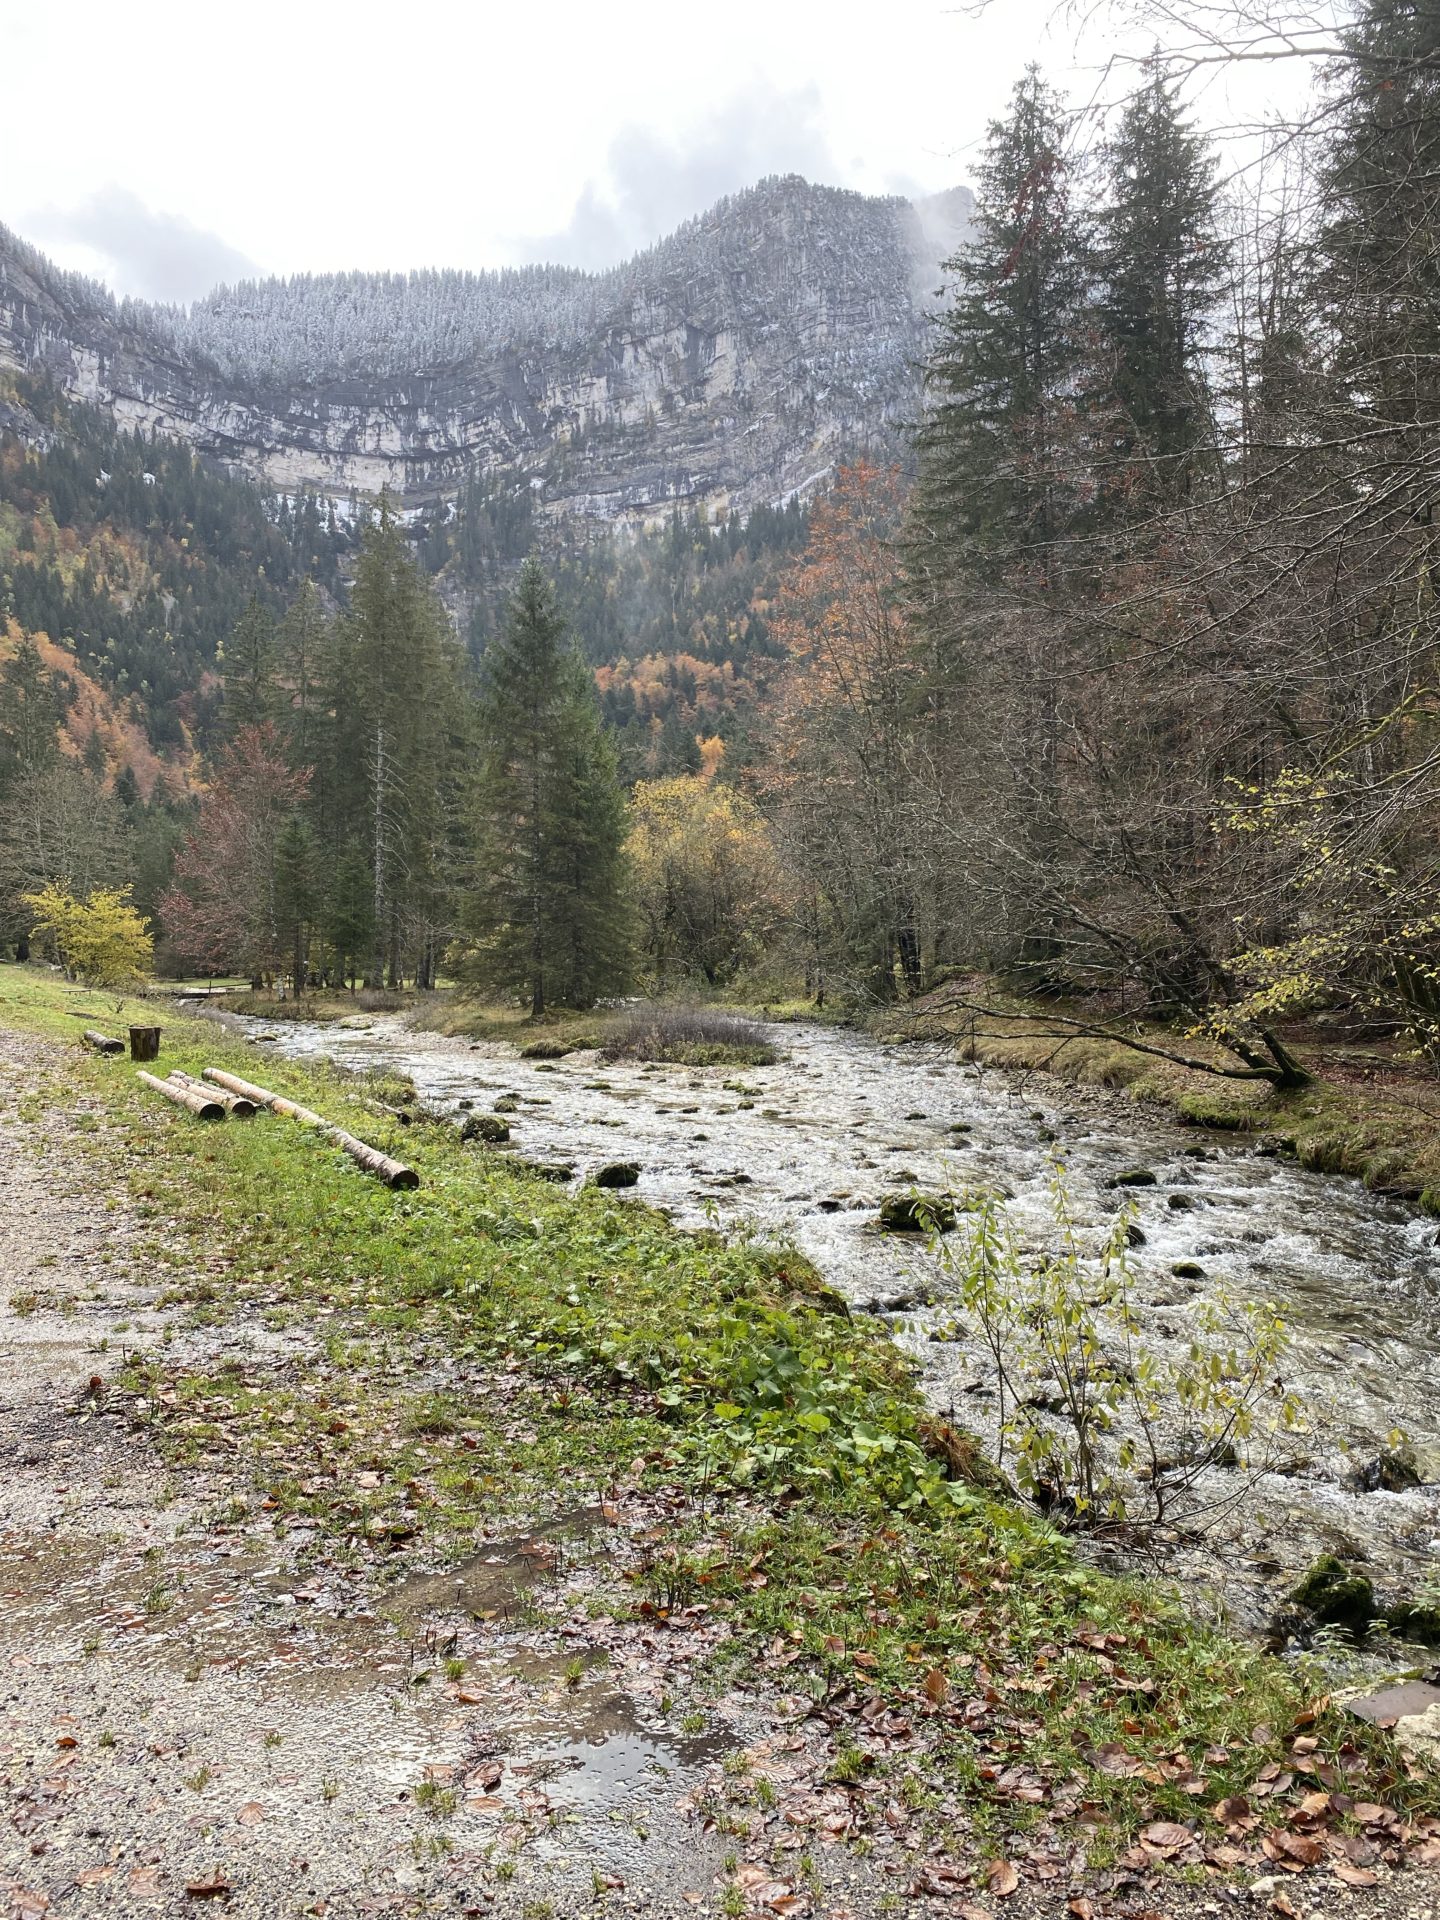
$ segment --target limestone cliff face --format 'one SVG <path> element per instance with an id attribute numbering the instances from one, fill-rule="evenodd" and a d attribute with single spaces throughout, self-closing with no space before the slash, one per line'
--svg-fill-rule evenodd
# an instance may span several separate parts
<path id="1" fill-rule="evenodd" d="M 506 284 L 504 319 L 480 330 L 460 354 L 403 377 L 384 369 L 395 341 L 352 342 L 329 371 L 307 336 L 303 360 L 284 287 L 216 296 L 200 323 L 111 300 L 92 284 L 59 272 L 0 228 L 0 365 L 49 372 L 69 395 L 105 406 L 121 425 L 172 434 L 279 491 L 312 487 L 336 497 L 392 489 L 409 508 L 429 507 L 453 493 L 470 469 L 527 479 L 545 512 L 613 520 L 654 518 L 677 501 L 746 508 L 809 486 L 845 453 L 889 446 L 920 406 L 916 370 L 943 258 L 963 231 L 970 205 L 964 188 L 916 207 L 900 199 L 871 199 L 786 178 L 733 197 L 639 258 L 603 276 L 567 276 L 561 302 L 538 283 L 527 310 L 525 277 Z M 318 302 L 322 313 L 329 283 L 315 281 L 306 295 L 310 336 Z"/>

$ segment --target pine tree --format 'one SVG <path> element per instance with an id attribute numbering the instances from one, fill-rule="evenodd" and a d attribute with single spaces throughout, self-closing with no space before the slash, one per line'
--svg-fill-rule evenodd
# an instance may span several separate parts
<path id="1" fill-rule="evenodd" d="M 1147 510 L 1189 495 L 1203 449 L 1212 437 L 1203 353 L 1225 263 L 1225 249 L 1216 233 L 1214 163 L 1205 139 L 1190 128 L 1158 67 L 1128 102 L 1106 154 L 1097 251 L 1102 362 L 1098 375 L 1116 416 L 1111 455 L 1102 468 L 1101 483 L 1112 501 L 1133 501 Z"/>
<path id="2" fill-rule="evenodd" d="M 277 664 L 283 681 L 285 714 L 294 757 L 297 765 L 309 765 L 315 746 L 321 662 L 324 657 L 327 621 L 315 582 L 307 578 L 281 624 L 277 648 Z"/>
<path id="3" fill-rule="evenodd" d="M 263 726 L 276 718 L 279 704 L 277 677 L 277 638 L 274 620 L 256 595 L 251 597 L 224 650 L 225 719 L 228 736 L 234 740 L 243 729 Z"/>
<path id="4" fill-rule="evenodd" d="M 630 955 L 624 883 L 624 811 L 613 748 L 603 729 L 588 676 L 557 608 L 553 587 L 533 558 L 524 564 L 504 634 L 487 649 L 479 719 L 482 757 L 475 798 L 477 877 L 466 915 L 473 942 L 471 971 L 487 986 L 527 991 L 534 1017 L 553 1004 L 586 1005 L 624 985 Z"/>
<path id="5" fill-rule="evenodd" d="M 275 842 L 274 885 L 277 944 L 280 951 L 288 954 L 297 1000 L 303 995 L 307 977 L 310 933 L 316 907 L 317 854 L 313 835 L 301 812 L 295 811 L 285 821 Z"/>
<path id="6" fill-rule="evenodd" d="M 0 666 L 0 786 L 12 776 L 42 771 L 54 762 L 59 752 L 57 733 L 62 713 L 52 678 L 46 671 L 36 643 L 29 634 L 22 634 L 13 655 Z"/>
<path id="7" fill-rule="evenodd" d="M 1082 225 L 1071 205 L 1061 102 L 1032 65 L 1014 89 L 1009 117 L 992 125 L 978 180 L 974 237 L 945 267 L 958 283 L 954 303 L 942 319 L 939 344 L 927 373 L 934 402 L 921 434 L 922 464 L 917 520 L 930 563 L 996 580 L 1012 577 L 1017 567 L 1049 586 L 1057 575 L 1056 546 L 1073 509 L 1076 384 L 1083 353 L 1086 247 Z"/>
<path id="8" fill-rule="evenodd" d="M 372 946 L 365 973 L 371 985 L 398 984 L 408 958 L 421 986 L 432 984 L 439 951 L 449 930 L 449 898 L 454 879 L 462 761 L 466 747 L 465 665 L 447 616 L 420 576 L 388 497 L 382 497 L 379 512 L 363 536 L 348 620 L 336 623 L 324 646 L 325 719 L 317 809 L 332 861 L 349 845 L 363 846 L 371 877 L 369 916 Z"/>

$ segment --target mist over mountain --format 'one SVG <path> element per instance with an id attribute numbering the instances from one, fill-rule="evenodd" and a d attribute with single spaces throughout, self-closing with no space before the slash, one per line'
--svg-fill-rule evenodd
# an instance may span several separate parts
<path id="1" fill-rule="evenodd" d="M 816 186 L 791 174 L 722 200 L 658 244 L 604 273 L 541 265 L 501 271 L 307 275 L 222 286 L 187 310 L 114 299 L 100 284 L 64 271 L 0 228 L 0 365 L 49 374 L 65 395 L 102 405 L 119 425 L 170 434 L 286 493 L 315 488 L 334 497 L 392 489 L 409 508 L 431 507 L 455 494 L 469 473 L 514 474 L 529 482 L 542 515 L 652 520 L 677 503 L 742 512 L 812 486 L 847 451 L 889 449 L 918 408 L 917 366 L 942 262 L 965 231 L 971 204 L 966 188 L 919 203 Z"/>

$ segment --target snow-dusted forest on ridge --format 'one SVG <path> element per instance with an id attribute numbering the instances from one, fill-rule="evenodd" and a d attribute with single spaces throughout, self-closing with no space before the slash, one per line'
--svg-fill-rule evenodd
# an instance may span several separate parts
<path id="1" fill-rule="evenodd" d="M 38 251 L 0 230 L 8 250 L 61 301 L 160 337 L 172 351 L 203 359 L 233 379 L 307 383 L 349 374 L 405 379 L 513 349 L 553 349 L 578 345 L 642 303 L 673 293 L 687 311 L 715 318 L 746 311 L 750 280 L 762 257 L 764 306 L 787 288 L 808 304 L 818 299 L 847 306 L 852 292 L 870 301 L 877 286 L 893 289 L 896 320 L 912 305 L 917 266 L 931 266 L 920 222 L 903 198 L 878 199 L 777 175 L 719 203 L 652 247 L 604 273 L 544 264 L 476 273 L 455 269 L 307 274 L 220 286 L 189 310 L 115 298 L 100 283 L 56 268 Z"/>

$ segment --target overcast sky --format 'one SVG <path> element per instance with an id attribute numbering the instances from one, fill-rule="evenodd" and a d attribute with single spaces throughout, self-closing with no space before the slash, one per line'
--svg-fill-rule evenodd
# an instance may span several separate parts
<path id="1" fill-rule="evenodd" d="M 0 0 L 5 103 L 0 119 L 0 218 L 63 264 L 92 273 L 122 292 L 182 301 L 244 274 L 351 268 L 487 267 L 545 258 L 596 267 L 624 257 L 727 192 L 783 170 L 869 192 L 929 192 L 968 180 L 977 143 L 1029 57 L 1083 94 L 1106 47 L 1094 32 L 1079 54 L 1064 29 L 1049 30 L 1055 0 L 1003 0 L 979 23 L 945 0 L 625 0 L 613 6 L 578 0 L 433 0 L 410 6 L 329 0 L 72 1 L 64 7 Z"/>

